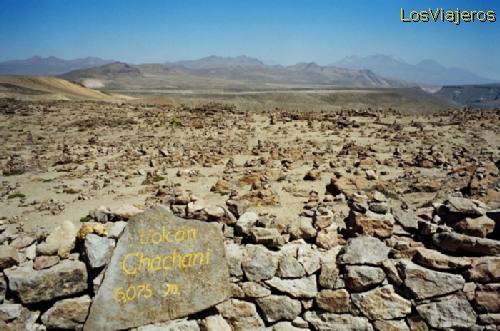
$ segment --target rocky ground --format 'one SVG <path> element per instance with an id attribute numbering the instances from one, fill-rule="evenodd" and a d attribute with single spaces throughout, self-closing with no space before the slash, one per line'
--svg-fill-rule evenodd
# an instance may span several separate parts
<path id="1" fill-rule="evenodd" d="M 81 329 L 116 241 L 130 216 L 159 203 L 182 217 L 219 223 L 226 239 L 226 249 L 232 280 L 232 299 L 183 320 L 138 328 L 145 330 L 403 330 L 497 330 L 500 323 L 500 248 L 498 223 L 500 216 L 500 111 L 451 110 L 429 115 L 406 115 L 395 110 L 351 109 L 323 112 L 276 109 L 265 112 L 247 112 L 230 105 L 210 104 L 197 107 L 175 107 L 141 104 L 117 104 L 90 102 L 24 102 L 5 100 L 0 102 L 1 169 L 3 174 L 0 195 L 0 271 L 0 326 L 10 329 Z"/>

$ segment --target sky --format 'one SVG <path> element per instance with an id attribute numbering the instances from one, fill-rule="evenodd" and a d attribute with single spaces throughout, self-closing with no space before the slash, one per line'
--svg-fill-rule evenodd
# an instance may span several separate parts
<path id="1" fill-rule="evenodd" d="M 350 55 L 365 56 L 375 54 L 389 54 L 414 64 L 424 59 L 433 59 L 447 66 L 466 68 L 486 77 L 500 80 L 500 23 L 464 23 L 458 26 L 448 23 L 404 23 L 400 21 L 400 8 L 422 10 L 428 8 L 494 10 L 500 15 L 500 0 L 328 0 L 323 1 L 305 0 L 210 0 L 9 0 L 0 0 L 0 61 L 27 58 L 33 56 L 55 56 L 66 59 L 93 56 L 133 63 L 161 62 L 199 58 L 210 55 L 235 56 L 245 54 L 271 63 L 290 64 L 301 62 L 328 64 Z"/>

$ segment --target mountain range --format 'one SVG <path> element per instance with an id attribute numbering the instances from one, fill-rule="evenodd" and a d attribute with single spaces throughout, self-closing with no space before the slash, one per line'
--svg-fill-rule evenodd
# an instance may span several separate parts
<path id="1" fill-rule="evenodd" d="M 390 87 L 433 86 L 475 84 L 489 84 L 495 82 L 464 69 L 446 67 L 433 60 L 425 60 L 413 65 L 395 57 L 387 55 L 376 55 L 364 57 L 350 56 L 329 65 L 320 65 L 313 62 L 286 66 L 266 64 L 261 60 L 243 55 L 235 57 L 224 57 L 212 55 L 201 59 L 172 62 L 140 64 L 135 65 L 92 57 L 70 60 L 60 59 L 52 56 L 44 58 L 37 56 L 24 60 L 0 62 L 0 74 L 27 75 L 54 75 L 93 87 L 109 89 L 194 88 L 262 88 L 287 87 Z"/>
<path id="2" fill-rule="evenodd" d="M 119 62 L 110 63 L 99 67 L 76 70 L 60 76 L 66 79 L 84 84 L 90 80 L 94 82 L 98 79 L 107 89 L 127 89 L 131 87 L 150 88 L 247 88 L 304 87 L 318 86 L 343 87 L 404 87 L 412 85 L 395 79 L 387 79 L 368 70 L 358 70 L 339 68 L 332 66 L 321 66 L 315 63 L 299 63 L 291 66 L 267 65 L 257 59 L 246 56 L 231 57 L 209 56 L 198 60 L 182 61 L 166 63 L 133 65 Z"/>
<path id="3" fill-rule="evenodd" d="M 96 57 L 90 57 L 67 60 L 61 59 L 53 56 L 47 57 L 34 56 L 30 58 L 22 60 L 13 60 L 4 62 L 0 62 L 0 74 L 13 75 L 59 75 L 74 70 L 95 67 L 114 62 L 110 60 L 106 60 Z"/>
<path id="4" fill-rule="evenodd" d="M 488 84 L 495 81 L 480 76 L 462 68 L 452 68 L 446 67 L 433 60 L 424 60 L 414 65 L 392 56 L 379 54 L 364 57 L 352 56 L 346 57 L 331 64 L 337 67 L 357 70 L 364 69 L 370 70 L 379 75 L 390 78 L 430 85 L 439 85 L 480 84 Z"/>

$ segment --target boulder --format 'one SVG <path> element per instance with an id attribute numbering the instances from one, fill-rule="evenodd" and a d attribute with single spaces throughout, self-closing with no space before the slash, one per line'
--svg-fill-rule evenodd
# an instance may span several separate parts
<path id="1" fill-rule="evenodd" d="M 162 323 L 194 314 L 226 300 L 230 294 L 229 274 L 221 229 L 216 223 L 182 219 L 174 215 L 165 208 L 160 206 L 131 217 L 114 250 L 101 284 L 91 306 L 89 315 L 83 329 L 93 331 L 115 329 L 125 329 L 155 323 Z"/>
<path id="2" fill-rule="evenodd" d="M 78 261 L 64 260 L 51 268 L 35 271 L 30 265 L 4 270 L 8 280 L 9 289 L 15 293 L 24 304 L 30 304 L 47 301 L 80 293 L 88 289 L 87 276 L 87 271 L 84 263 Z"/>

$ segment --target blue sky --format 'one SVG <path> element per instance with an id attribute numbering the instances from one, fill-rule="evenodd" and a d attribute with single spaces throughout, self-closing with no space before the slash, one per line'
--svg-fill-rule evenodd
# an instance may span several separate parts
<path id="1" fill-rule="evenodd" d="M 311 1 L 301 0 L 235 0 L 231 1 L 175 0 L 154 1 L 142 0 L 36 0 L 32 1 L 14 0 L 0 0 L 0 60 L 26 58 L 35 55 L 69 58 L 93 56 L 135 63 L 148 62 L 161 62 L 182 59 L 193 59 L 210 55 L 234 56 L 244 54 L 284 64 L 313 61 L 322 64 L 327 64 L 349 55 L 391 54 L 412 63 L 428 58 L 434 59 L 448 66 L 464 67 L 488 77 L 500 79 L 500 23 L 471 23 L 458 26 L 448 23 L 402 23 L 399 19 L 399 8 L 423 10 L 429 7 L 494 10 L 500 15 L 499 0 L 349 0 Z"/>

